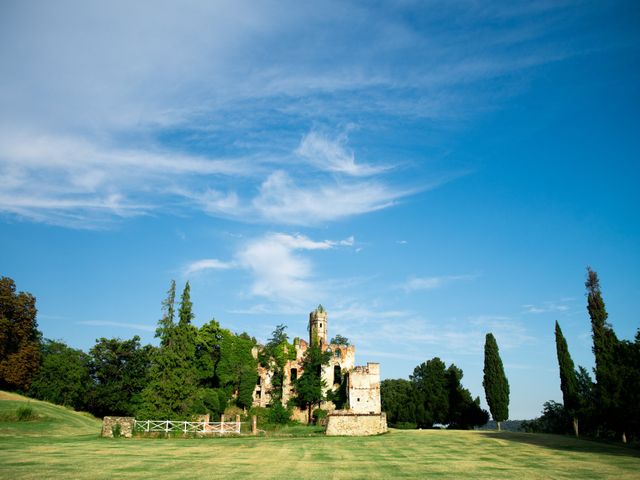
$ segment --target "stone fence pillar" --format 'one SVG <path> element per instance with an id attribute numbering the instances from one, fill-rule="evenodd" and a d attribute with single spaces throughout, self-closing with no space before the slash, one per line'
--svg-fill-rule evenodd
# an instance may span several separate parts
<path id="1" fill-rule="evenodd" d="M 103 419 L 103 423 L 101 435 L 103 437 L 113 438 L 115 436 L 120 436 L 128 438 L 132 437 L 135 421 L 135 417 L 123 417 L 105 416 Z"/>

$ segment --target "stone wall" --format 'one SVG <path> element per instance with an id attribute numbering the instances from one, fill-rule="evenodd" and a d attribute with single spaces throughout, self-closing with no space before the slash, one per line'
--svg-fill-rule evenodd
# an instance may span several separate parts
<path id="1" fill-rule="evenodd" d="M 385 413 L 377 414 L 359 414 L 343 411 L 336 411 L 328 415 L 326 435 L 331 436 L 364 436 L 381 434 L 387 432 L 387 422 Z"/>
<path id="2" fill-rule="evenodd" d="M 354 413 L 365 414 L 380 414 L 381 410 L 380 389 L 380 368 L 378 363 L 367 363 L 367 366 L 356 366 L 349 374 L 348 396 L 349 402 L 349 410 Z"/>
<path id="3" fill-rule="evenodd" d="M 113 430 L 116 425 L 120 425 L 120 435 L 128 438 L 132 437 L 135 421 L 135 417 L 122 417 L 104 416 L 101 436 L 113 438 Z"/>

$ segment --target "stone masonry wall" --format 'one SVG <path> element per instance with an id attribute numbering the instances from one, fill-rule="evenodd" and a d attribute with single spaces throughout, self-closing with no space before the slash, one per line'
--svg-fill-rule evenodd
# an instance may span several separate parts
<path id="1" fill-rule="evenodd" d="M 380 369 L 378 363 L 367 363 L 367 366 L 357 366 L 350 372 L 349 377 L 348 395 L 349 397 L 349 410 L 354 413 L 367 414 L 378 414 L 381 412 L 380 389 Z"/>
<path id="2" fill-rule="evenodd" d="M 326 435 L 331 436 L 364 436 L 375 435 L 387 432 L 387 422 L 385 413 L 377 414 L 357 414 L 337 411 L 329 414 L 327 424 Z"/>
<path id="3" fill-rule="evenodd" d="M 120 426 L 120 432 L 121 436 L 129 438 L 132 437 L 135 420 L 135 417 L 120 417 L 104 416 L 101 436 L 113 438 L 113 427 L 119 424 Z"/>

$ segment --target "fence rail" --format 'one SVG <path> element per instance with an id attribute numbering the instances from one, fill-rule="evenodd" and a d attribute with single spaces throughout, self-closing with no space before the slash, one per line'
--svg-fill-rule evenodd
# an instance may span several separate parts
<path id="1" fill-rule="evenodd" d="M 134 431 L 139 432 L 145 432 L 184 433 L 213 434 L 232 434 L 230 433 L 240 434 L 241 422 L 198 422 L 182 421 L 160 420 L 135 420 L 134 427 Z"/>

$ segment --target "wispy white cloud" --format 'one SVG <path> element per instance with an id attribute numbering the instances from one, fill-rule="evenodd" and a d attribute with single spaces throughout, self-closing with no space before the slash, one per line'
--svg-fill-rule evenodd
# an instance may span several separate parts
<path id="1" fill-rule="evenodd" d="M 472 280 L 479 276 L 476 274 L 465 274 L 463 275 L 450 275 L 444 276 L 422 277 L 413 277 L 409 279 L 400 287 L 407 292 L 410 292 L 422 290 L 430 290 L 443 287 L 457 281 Z"/>
<path id="2" fill-rule="evenodd" d="M 129 216 L 194 208 L 241 221 L 264 221 L 287 225 L 315 225 L 391 207 L 411 195 L 437 186 L 419 175 L 412 184 L 391 182 L 389 177 L 399 160 L 350 149 L 345 134 L 327 135 L 318 125 L 338 126 L 368 118 L 467 118 L 495 105 L 511 88 L 487 88 L 493 80 L 562 59 L 585 50 L 579 39 L 566 45 L 551 34 L 570 16 L 572 2 L 535 8 L 492 8 L 452 5 L 418 6 L 433 19 L 429 28 L 419 29 L 404 20 L 415 4 L 391 5 L 374 8 L 361 3 L 329 2 L 311 11 L 294 2 L 265 3 L 237 0 L 154 7 L 150 4 L 72 2 L 61 6 L 16 3 L 0 17 L 0 132 L 0 211 L 39 221 L 81 227 Z M 453 33 L 436 25 L 453 15 L 461 26 Z M 598 49 L 606 44 L 606 39 L 598 39 Z"/>
<path id="3" fill-rule="evenodd" d="M 527 304 L 522 306 L 524 313 L 534 314 L 551 313 L 555 312 L 558 313 L 568 312 L 571 307 L 566 303 L 572 299 L 563 299 L 559 301 L 546 301 L 541 304 L 536 305 L 532 304 Z"/>
<path id="4" fill-rule="evenodd" d="M 164 211 L 178 211 L 188 208 L 200 209 L 212 215 L 253 222 L 265 221 L 293 225 L 313 225 L 390 207 L 405 197 L 432 186 L 417 188 L 394 187 L 383 181 L 343 181 L 328 177 L 305 179 L 297 178 L 281 169 L 269 172 L 268 163 L 278 162 L 272 158 L 244 157 L 211 158 L 158 149 L 124 149 L 80 138 L 45 135 L 34 136 L 4 132 L 0 137 L 0 173 L 4 180 L 0 187 L 0 212 L 12 213 L 34 220 L 74 227 L 89 228 L 106 224 L 112 218 L 123 218 L 152 213 L 162 205 Z M 247 185 L 243 192 L 225 189 L 230 177 Z M 257 184 L 258 192 L 252 197 L 247 194 L 255 190 L 247 187 Z"/>
<path id="5" fill-rule="evenodd" d="M 350 236 L 342 240 L 314 240 L 299 233 L 290 234 L 277 232 L 265 235 L 242 243 L 237 249 L 231 262 L 214 259 L 201 259 L 191 262 L 183 268 L 184 275 L 211 270 L 224 270 L 235 268 L 248 271 L 253 279 L 249 294 L 267 299 L 271 305 L 259 304 L 247 309 L 234 310 L 234 313 L 261 314 L 268 310 L 274 312 L 274 305 L 278 305 L 277 312 L 287 311 L 299 313 L 301 306 L 307 306 L 312 302 L 322 301 L 326 293 L 322 281 L 314 278 L 312 261 L 302 252 L 319 251 L 354 246 L 355 238 Z"/>
<path id="6" fill-rule="evenodd" d="M 291 250 L 324 250 L 332 248 L 337 243 L 329 240 L 319 241 L 315 241 L 305 236 L 298 233 L 292 235 L 280 233 L 275 233 L 269 236 L 269 239 Z"/>
<path id="7" fill-rule="evenodd" d="M 94 320 L 88 321 L 80 321 L 76 323 L 80 325 L 106 327 L 114 327 L 133 330 L 137 330 L 150 332 L 154 332 L 157 328 L 155 326 L 142 324 L 121 322 L 108 321 Z"/>
<path id="8" fill-rule="evenodd" d="M 350 236 L 345 239 L 339 241 L 338 244 L 342 246 L 354 246 L 355 244 L 355 238 L 352 234 L 352 236 Z"/>
<path id="9" fill-rule="evenodd" d="M 252 204 L 255 210 L 262 218 L 284 224 L 301 225 L 312 225 L 324 222 L 337 220 L 390 207 L 396 204 L 403 198 L 418 192 L 420 188 L 393 188 L 378 181 L 356 182 L 339 182 L 312 184 L 296 183 L 285 171 L 277 171 L 270 175 L 261 186 L 258 196 L 253 199 Z"/>
<path id="10" fill-rule="evenodd" d="M 248 159 L 214 159 L 155 149 L 125 149 L 70 136 L 30 135 L 5 130 L 0 136 L 0 175 L 4 179 L 0 186 L 0 211 L 16 214 L 34 220 L 80 228 L 91 228 L 108 222 L 115 217 L 124 218 L 153 212 L 161 203 L 172 203 L 170 199 L 181 196 L 176 184 L 186 185 L 203 176 L 214 177 L 223 176 L 246 176 Z"/>
<path id="11" fill-rule="evenodd" d="M 340 241 L 315 241 L 301 234 L 294 234 L 272 233 L 247 243 L 236 253 L 237 263 L 252 273 L 253 280 L 251 291 L 253 295 L 264 297 L 274 302 L 285 302 L 290 305 L 305 305 L 322 300 L 325 295 L 320 282 L 313 279 L 313 270 L 311 260 L 301 255 L 300 252 L 314 250 L 328 250 L 340 245 Z"/>
<path id="12" fill-rule="evenodd" d="M 317 168 L 325 171 L 344 174 L 357 177 L 374 175 L 388 170 L 391 167 L 385 166 L 378 166 L 356 163 L 354 152 L 346 149 L 346 135 L 343 134 L 334 139 L 315 131 L 311 131 L 303 137 L 295 153 Z"/>
<path id="13" fill-rule="evenodd" d="M 196 273 L 205 271 L 210 270 L 225 270 L 236 267 L 233 262 L 225 262 L 215 259 L 199 259 L 201 260 L 194 261 L 190 263 L 184 267 L 183 272 L 184 276 L 188 276 Z"/>

